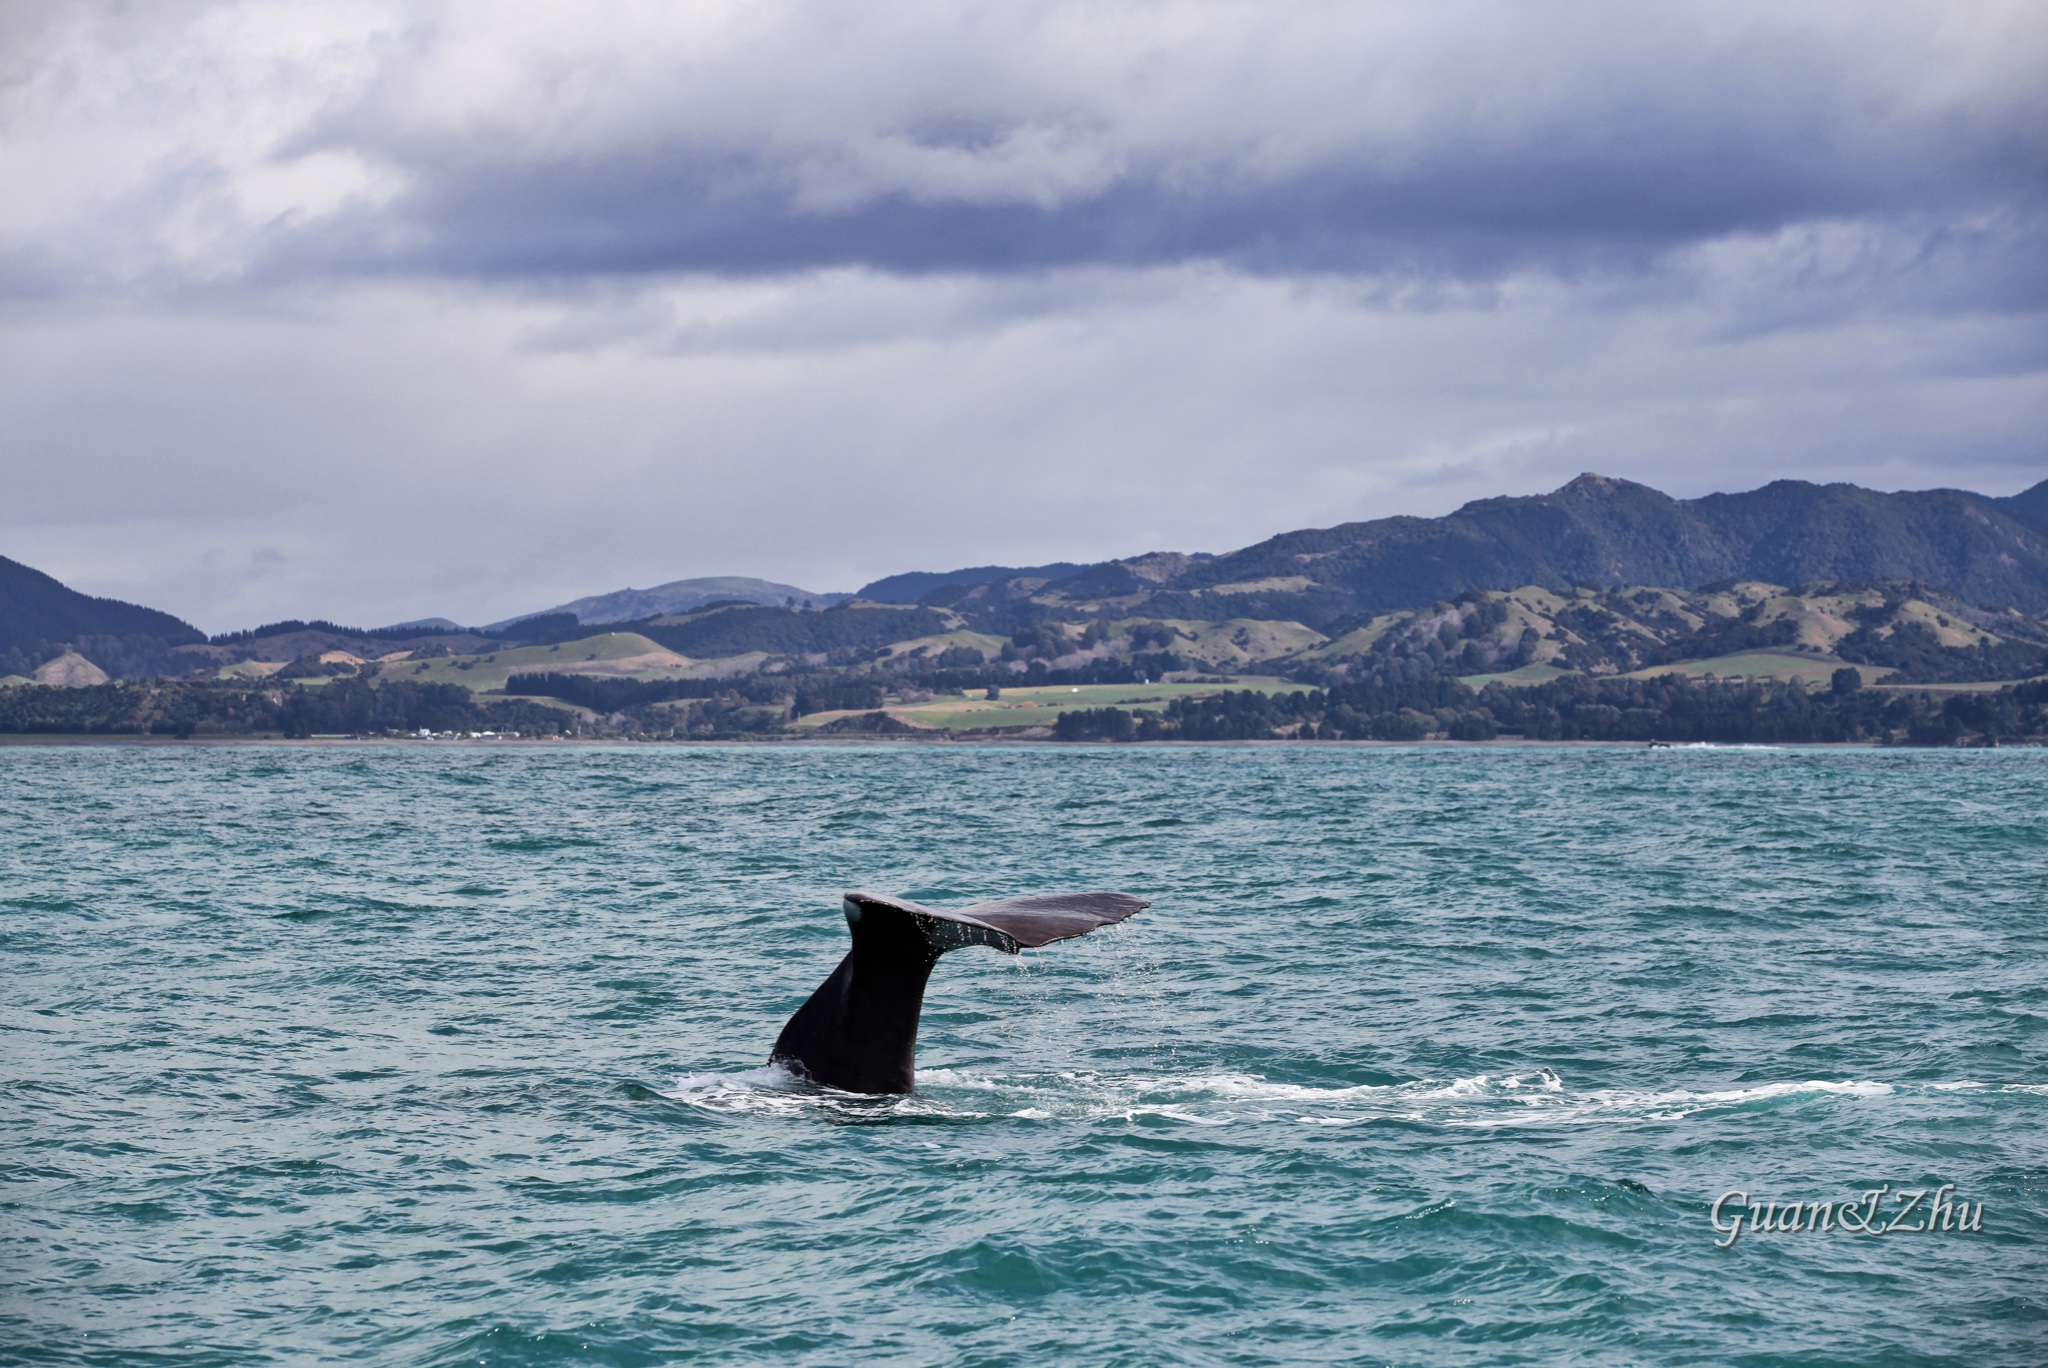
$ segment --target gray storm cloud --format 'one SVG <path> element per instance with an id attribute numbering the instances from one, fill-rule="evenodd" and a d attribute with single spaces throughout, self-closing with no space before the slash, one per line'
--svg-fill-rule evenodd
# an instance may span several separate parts
<path id="1" fill-rule="evenodd" d="M 1779 475 L 2012 489 L 2042 474 L 2048 13 L 2036 4 L 573 4 L 271 3 L 14 6 L 0 16 L 0 449 L 13 491 L 0 552 L 226 626 L 267 613 L 499 616 L 575 595 L 690 573 L 758 573 L 826 588 L 949 560 L 1092 558 L 1168 545 L 1217 549 L 1277 530 L 1544 486 L 1591 466 L 1689 494 Z"/>
<path id="2" fill-rule="evenodd" d="M 887 1 L 866 5 L 241 5 L 49 9 L 10 85 L 7 119 L 29 165 L 83 152 L 40 224 L 10 235 L 17 260 L 63 261 L 69 250 L 118 243 L 115 270 L 202 278 L 376 269 L 518 277 L 684 271 L 775 272 L 845 264 L 895 271 L 974 271 L 1214 260 L 1265 271 L 1413 268 L 1460 273 L 1642 262 L 1676 246 L 1805 223 L 1864 219 L 1919 226 L 1931 244 L 1959 224 L 2017 241 L 2037 227 L 2048 155 L 2048 14 L 2031 5 L 1056 4 L 1000 7 Z M 70 260 L 81 282 L 107 274 Z"/>

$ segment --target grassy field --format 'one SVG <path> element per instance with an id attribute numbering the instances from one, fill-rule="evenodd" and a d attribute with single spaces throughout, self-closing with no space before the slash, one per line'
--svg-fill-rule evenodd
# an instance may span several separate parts
<path id="1" fill-rule="evenodd" d="M 531 646 L 476 655 L 393 662 L 383 668 L 381 679 L 433 683 L 456 683 L 475 691 L 501 690 L 512 673 L 545 672 L 579 673 L 641 679 L 686 677 L 698 672 L 693 661 L 669 651 L 645 636 L 621 631 L 552 646 Z"/>
<path id="2" fill-rule="evenodd" d="M 986 660 L 995 658 L 1008 641 L 1006 637 L 961 629 L 937 635 L 917 638 L 895 643 L 888 648 L 890 659 L 906 658 L 922 648 L 926 655 L 935 657 L 950 649 L 965 646 L 980 652 Z"/>
<path id="3" fill-rule="evenodd" d="M 251 681 L 258 681 L 268 677 L 284 667 L 282 662 L 241 661 L 222 667 L 217 673 L 217 678 Z"/>
<path id="4" fill-rule="evenodd" d="M 1000 700 L 986 700 L 979 692 L 967 697 L 939 697 L 924 703 L 889 702 L 885 710 L 894 717 L 918 726 L 939 729 L 972 730 L 1053 725 L 1061 711 L 1078 708 L 1122 707 L 1133 711 L 1162 709 L 1172 698 L 1204 696 L 1230 689 L 1271 691 L 1301 688 L 1287 681 L 1265 677 L 1245 677 L 1228 684 L 1167 683 L 1003 688 Z M 845 711 L 808 715 L 798 722 L 799 727 L 816 727 L 851 714 Z"/>
<path id="5" fill-rule="evenodd" d="M 1622 676 L 1626 678 L 1647 678 L 1675 674 L 1695 679 L 1709 673 L 1723 679 L 1737 678 L 1770 679 L 1784 681 L 1801 680 L 1810 685 L 1827 685 L 1835 671 L 1849 664 L 1836 657 L 1760 651 L 1653 667 Z M 1871 684 L 1894 672 L 1891 668 L 1856 666 L 1865 684 Z"/>
<path id="6" fill-rule="evenodd" d="M 1460 682 L 1470 688 L 1479 689 L 1496 682 L 1512 686 L 1526 686 L 1542 684 L 1564 676 L 1573 672 L 1548 665 L 1532 664 L 1510 671 L 1460 677 Z"/>
<path id="7" fill-rule="evenodd" d="M 1234 619 L 1219 622 L 1168 619 L 1164 622 L 1184 634 L 1171 648 L 1202 669 L 1226 671 L 1242 668 L 1251 662 L 1275 659 L 1314 647 L 1325 640 L 1322 635 L 1296 622 Z"/>
<path id="8" fill-rule="evenodd" d="M 1893 692 L 1917 692 L 1937 694 L 1966 693 L 1990 693 L 2022 683 L 2048 682 L 2048 676 L 2041 676 L 2031 680 L 2016 680 L 1916 683 L 1882 683 L 1868 686 Z"/>

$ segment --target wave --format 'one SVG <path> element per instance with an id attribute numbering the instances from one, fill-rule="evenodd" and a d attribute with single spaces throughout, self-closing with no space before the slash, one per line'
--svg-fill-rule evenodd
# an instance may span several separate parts
<path id="1" fill-rule="evenodd" d="M 881 1096 L 852 1093 L 818 1085 L 796 1076 L 777 1063 L 732 1073 L 685 1076 L 677 1080 L 669 1090 L 654 1090 L 656 1095 L 720 1115 L 771 1115 L 794 1116 L 817 1113 L 836 1114 L 858 1119 L 925 1116 L 968 1120 L 981 1119 L 987 1114 L 961 1108 L 941 1093 L 916 1093 L 898 1096 Z"/>
<path id="2" fill-rule="evenodd" d="M 1658 744 L 1657 749 L 1683 750 L 1715 750 L 1775 752 L 1789 749 L 1785 746 L 1759 743 L 1675 742 Z"/>
<path id="3" fill-rule="evenodd" d="M 2048 1097 L 2048 1085 L 1992 1084 L 1973 1081 L 1894 1083 L 1854 1079 L 1768 1082 L 1723 1089 L 1572 1089 L 1557 1070 L 1344 1086 L 1301 1085 L 1230 1072 L 1151 1076 L 1074 1072 L 1017 1076 L 943 1067 L 919 1070 L 915 1094 L 877 1098 L 819 1087 L 772 1066 L 735 1073 L 688 1076 L 658 1095 L 721 1115 L 789 1115 L 820 1113 L 862 1119 L 1049 1122 L 1053 1121 L 1156 1120 L 1201 1127 L 1254 1123 L 1341 1126 L 1391 1122 L 1478 1129 L 1608 1123 L 1668 1123 L 1721 1114 L 1812 1104 L 1856 1104 L 1884 1098 L 2004 1093 Z"/>

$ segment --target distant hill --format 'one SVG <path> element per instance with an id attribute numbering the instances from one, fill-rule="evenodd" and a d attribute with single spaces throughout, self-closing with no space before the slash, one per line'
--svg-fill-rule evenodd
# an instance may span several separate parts
<path id="1" fill-rule="evenodd" d="M 906 572 L 884 577 L 864 586 L 855 593 L 854 597 L 874 602 L 901 604 L 912 604 L 936 590 L 948 588 L 967 588 L 999 580 L 1032 579 L 1050 580 L 1067 578 L 1091 567 L 1076 563 L 1060 562 L 1033 567 L 981 566 L 945 572 Z"/>
<path id="2" fill-rule="evenodd" d="M 1526 684 L 1568 671 L 1597 676 L 1654 671 L 1694 662 L 1741 661 L 1742 670 L 1723 663 L 1721 670 L 1824 680 L 1844 662 L 1868 667 L 1895 683 L 2029 678 L 2048 670 L 2048 616 L 1976 608 L 1924 583 L 1894 582 L 1813 585 L 1796 592 L 1782 585 L 1743 581 L 1702 592 L 1642 586 L 1559 591 L 1531 585 L 1508 591 L 1471 592 L 1427 608 L 1379 614 L 1298 655 L 1298 662 L 1328 665 L 1335 676 L 1397 684 L 1444 676 L 1495 676 Z"/>
<path id="3" fill-rule="evenodd" d="M 174 644 L 205 639 L 196 628 L 171 614 L 113 599 L 88 596 L 71 589 L 45 573 L 0 556 L 0 649 L 31 649 L 37 643 L 71 641 L 82 635 L 147 635 L 161 637 Z"/>
<path id="4" fill-rule="evenodd" d="M 328 622 L 288 620 L 180 646 L 171 653 L 179 667 L 172 673 L 211 673 L 246 662 L 286 663 L 337 652 L 368 661 L 399 652 L 446 655 L 492 650 L 505 642 L 462 627 L 444 631 L 430 622 L 365 631 Z"/>
<path id="5" fill-rule="evenodd" d="M 2048 536 L 2048 479 L 2026 490 L 2010 497 L 1984 500 L 2008 516 Z"/>
<path id="6" fill-rule="evenodd" d="M 758 652 L 781 655 L 871 651 L 891 644 L 945 633 L 952 624 L 948 617 L 931 608 L 845 605 L 826 611 L 792 610 L 778 606 L 738 607 L 689 616 L 678 622 L 653 621 L 635 624 L 637 630 L 671 650 L 693 658 L 715 658 Z"/>
<path id="7" fill-rule="evenodd" d="M 2048 482 L 2004 500 L 1953 490 L 1881 493 L 1851 485 L 1780 481 L 1749 492 L 1680 500 L 1640 484 L 1587 474 L 1546 495 L 1479 500 L 1439 518 L 1396 517 L 1286 533 L 1235 552 L 1207 558 L 1166 553 L 1109 562 L 1042 586 L 995 580 L 965 592 L 936 590 L 930 600 L 998 625 L 1017 621 L 1020 598 L 1053 615 L 1141 613 L 1168 618 L 1297 620 L 1321 629 L 1360 615 L 1422 607 L 1466 593 L 1538 585 L 1555 588 L 1652 584 L 1690 590 L 1737 579 L 1795 585 L 1822 582 L 1910 581 L 1932 585 L 1979 606 L 2048 610 Z"/>
<path id="8" fill-rule="evenodd" d="M 450 619 L 443 617 L 433 617 L 413 620 L 384 627 L 369 629 L 365 634 L 371 636 L 387 636 L 418 635 L 425 631 L 454 633 L 461 633 L 468 629 Z"/>
<path id="9" fill-rule="evenodd" d="M 807 602 L 820 609 L 850 598 L 844 593 L 822 593 L 750 577 L 706 577 L 680 580 L 645 589 L 627 589 L 591 596 L 492 624 L 484 630 L 500 630 L 534 617 L 572 612 L 584 625 L 611 624 L 684 613 L 709 603 L 732 600 L 779 607 L 792 598 L 799 606 Z"/>
<path id="10" fill-rule="evenodd" d="M 157 661 L 166 647 L 205 639 L 196 628 L 171 614 L 113 599 L 87 596 L 30 567 L 0 556 L 0 674 L 25 674 L 59 653 L 57 649 L 66 644 L 78 646 L 94 664 L 115 673 L 130 662 Z"/>

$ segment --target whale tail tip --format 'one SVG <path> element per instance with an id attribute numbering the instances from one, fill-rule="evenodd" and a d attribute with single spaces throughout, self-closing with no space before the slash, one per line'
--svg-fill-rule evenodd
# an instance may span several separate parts
<path id="1" fill-rule="evenodd" d="M 820 1084 L 863 1093 L 908 1093 L 914 1078 L 915 1038 L 926 982 L 939 957 L 951 950 L 982 944 L 1013 954 L 1082 935 L 1122 921 L 1150 905 L 1148 900 L 1117 892 L 1046 894 L 984 902 L 956 910 L 932 908 L 904 899 L 853 890 L 842 900 L 853 946 L 835 970 L 789 1020 L 777 1040 L 769 1059 Z"/>
<path id="2" fill-rule="evenodd" d="M 1034 895 L 979 903 L 957 910 L 932 908 L 908 900 L 854 890 L 844 895 L 843 904 L 850 926 L 857 932 L 863 917 L 874 914 L 907 916 L 940 952 L 973 944 L 989 944 L 1010 954 L 1080 936 L 1103 926 L 1116 924 L 1151 905 L 1148 900 L 1117 892 L 1088 892 Z M 974 935 L 975 930 L 995 932 L 994 936 Z"/>

